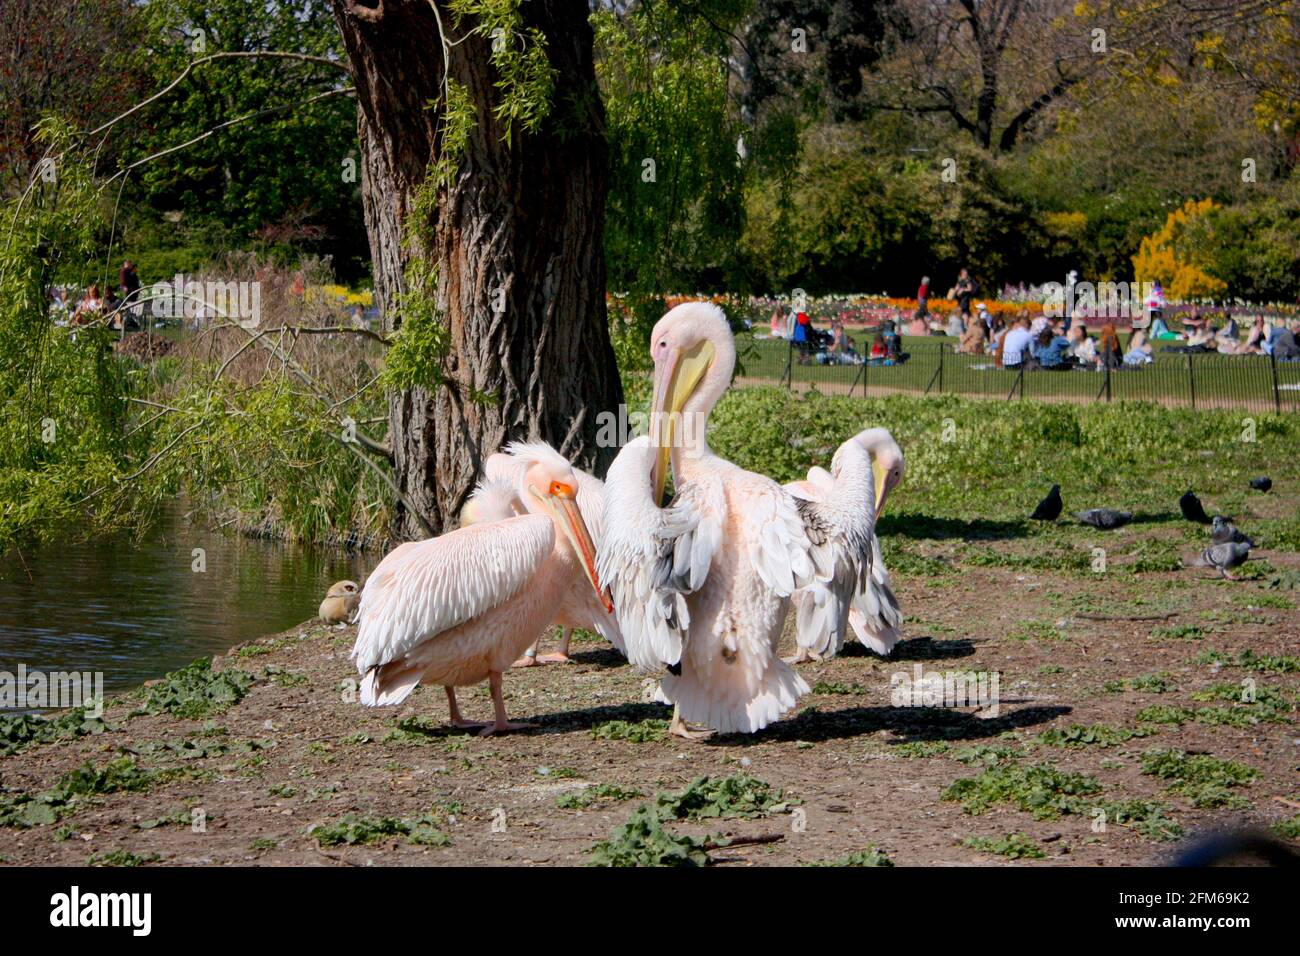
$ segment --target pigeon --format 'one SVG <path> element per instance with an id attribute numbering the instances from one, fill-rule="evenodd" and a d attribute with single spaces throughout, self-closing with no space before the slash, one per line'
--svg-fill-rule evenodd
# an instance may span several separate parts
<path id="1" fill-rule="evenodd" d="M 1059 484 L 1054 484 L 1046 497 L 1039 503 L 1034 511 L 1030 516 L 1031 520 L 1055 521 L 1061 513 L 1063 505 Z"/>
<path id="2" fill-rule="evenodd" d="M 1232 519 L 1221 516 L 1215 516 L 1212 522 L 1211 539 L 1214 544 L 1237 543 L 1244 543 L 1252 548 L 1256 545 L 1253 540 L 1247 536 L 1236 527 Z"/>
<path id="3" fill-rule="evenodd" d="M 1097 508 L 1078 513 L 1076 517 L 1083 523 L 1097 528 L 1109 530 L 1121 527 L 1131 521 L 1133 517 L 1132 513 L 1103 508 Z"/>
<path id="4" fill-rule="evenodd" d="M 1252 489 L 1262 492 L 1268 492 L 1272 486 L 1272 479 L 1266 476 L 1262 476 L 1250 480 L 1249 484 Z"/>
<path id="5" fill-rule="evenodd" d="M 1183 516 L 1186 520 L 1202 524 L 1209 524 L 1211 520 L 1196 495 L 1190 489 L 1179 499 L 1179 505 Z"/>
<path id="6" fill-rule="evenodd" d="M 1236 580 L 1227 570 L 1242 564 L 1248 560 L 1251 548 L 1249 544 L 1228 542 L 1221 544 L 1216 544 L 1204 550 L 1190 562 L 1190 566 L 1197 567 L 1212 567 L 1218 570 L 1221 576 L 1230 580 Z"/>

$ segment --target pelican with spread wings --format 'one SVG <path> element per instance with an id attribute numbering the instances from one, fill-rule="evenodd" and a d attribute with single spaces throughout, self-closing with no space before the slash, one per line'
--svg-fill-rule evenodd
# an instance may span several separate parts
<path id="1" fill-rule="evenodd" d="M 606 475 L 604 533 L 597 564 L 599 579 L 610 587 L 630 662 L 661 677 L 661 693 L 675 707 L 671 730 L 679 736 L 697 737 L 709 732 L 691 729 L 692 723 L 721 733 L 758 731 L 791 710 L 809 685 L 776 653 L 793 592 L 816 584 L 820 600 L 809 607 L 808 626 L 830 628 L 830 641 L 841 641 L 852 597 L 871 573 L 871 489 L 869 456 L 864 448 L 846 451 L 840 464 L 847 478 L 822 500 L 801 502 L 776 482 L 722 459 L 708 447 L 707 416 L 729 385 L 735 363 L 734 339 L 722 311 L 708 302 L 675 306 L 655 325 L 650 342 L 655 368 L 651 436 L 636 439 L 622 450 Z M 670 467 L 676 495 L 667 507 L 661 507 Z"/>

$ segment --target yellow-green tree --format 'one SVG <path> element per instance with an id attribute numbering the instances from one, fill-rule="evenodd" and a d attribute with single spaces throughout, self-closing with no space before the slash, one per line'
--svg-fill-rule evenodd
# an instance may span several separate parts
<path id="1" fill-rule="evenodd" d="M 1205 235 L 1205 230 L 1189 228 L 1219 206 L 1210 199 L 1188 201 L 1168 215 L 1162 228 L 1142 239 L 1138 253 L 1132 259 L 1136 278 L 1138 282 L 1160 281 L 1170 299 L 1183 300 L 1214 295 L 1226 291 L 1226 283 L 1205 271 L 1210 257 L 1196 237 Z"/>

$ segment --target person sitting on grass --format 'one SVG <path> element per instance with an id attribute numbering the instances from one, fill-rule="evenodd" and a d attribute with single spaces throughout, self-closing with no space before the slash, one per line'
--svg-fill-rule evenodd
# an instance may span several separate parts
<path id="1" fill-rule="evenodd" d="M 1129 348 L 1123 359 L 1124 365 L 1131 367 L 1137 367 L 1154 362 L 1152 346 L 1148 342 L 1146 329 L 1136 329 L 1129 342 Z"/>
<path id="2" fill-rule="evenodd" d="M 1091 369 L 1096 369 L 1098 360 L 1095 344 L 1089 335 L 1086 326 L 1081 322 L 1077 322 L 1071 326 L 1068 337 L 1070 342 L 1070 353 L 1075 359 L 1077 367 Z"/>
<path id="3" fill-rule="evenodd" d="M 1282 326 L 1280 332 L 1273 340 L 1273 348 L 1272 355 L 1278 362 L 1300 362 L 1300 318 L 1291 323 L 1289 328 Z"/>
<path id="4" fill-rule="evenodd" d="M 984 354 L 987 344 L 986 329 L 983 323 L 978 321 L 972 321 L 968 330 L 961 337 L 954 351 L 964 354 Z"/>
<path id="5" fill-rule="evenodd" d="M 98 319 L 103 311 L 103 298 L 98 283 L 93 283 L 88 287 L 84 296 L 78 303 L 72 319 L 72 324 L 88 324 Z"/>
<path id="6" fill-rule="evenodd" d="M 1150 339 L 1157 341 L 1175 340 L 1181 337 L 1178 333 L 1174 333 L 1169 329 L 1161 315 L 1154 315 L 1151 319 Z"/>
<path id="7" fill-rule="evenodd" d="M 1120 344 L 1114 323 L 1108 322 L 1102 326 L 1099 334 L 1098 355 L 1098 367 L 1103 368 L 1119 368 L 1123 361 L 1123 350 Z"/>
<path id="8" fill-rule="evenodd" d="M 1015 321 L 1002 338 L 999 344 L 997 355 L 998 364 L 1002 367 L 1011 370 L 1016 370 L 1022 367 L 1031 356 L 1031 347 L 1033 343 L 1033 337 L 1030 332 L 1030 320 L 1027 314 L 1021 314 Z"/>
<path id="9" fill-rule="evenodd" d="M 961 339 L 966 333 L 966 329 L 959 311 L 955 311 L 949 316 L 947 327 L 947 333 L 951 338 Z M 974 323 L 973 321 L 972 325 L 982 325 L 982 323 Z"/>
<path id="10" fill-rule="evenodd" d="M 1249 354 L 1264 354 L 1264 344 L 1268 337 L 1269 327 L 1262 314 L 1256 314 L 1243 347 L 1243 352 Z"/>
<path id="11" fill-rule="evenodd" d="M 1072 367 L 1073 361 L 1069 356 L 1070 340 L 1049 326 L 1040 331 L 1032 348 L 1032 354 L 1043 369 L 1062 370 Z"/>
<path id="12" fill-rule="evenodd" d="M 908 334 L 915 337 L 925 336 L 929 334 L 929 328 L 924 314 L 918 309 L 911 319 L 908 328 Z"/>

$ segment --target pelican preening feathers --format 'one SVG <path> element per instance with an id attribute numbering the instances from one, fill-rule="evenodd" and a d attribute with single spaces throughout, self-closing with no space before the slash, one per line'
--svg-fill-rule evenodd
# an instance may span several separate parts
<path id="1" fill-rule="evenodd" d="M 484 733 L 515 729 L 506 717 L 500 675 L 552 624 L 585 628 L 601 633 L 638 667 L 660 677 L 660 698 L 675 705 L 671 731 L 682 736 L 759 731 L 789 711 L 810 687 L 777 649 L 793 601 L 799 653 L 793 662 L 830 657 L 841 649 L 848 629 L 873 650 L 887 655 L 898 640 L 901 616 L 876 539 L 876 519 L 903 472 L 903 455 L 887 430 L 867 428 L 839 447 L 828 470 L 813 468 L 806 479 L 785 486 L 720 458 L 707 444 L 707 416 L 729 386 L 737 355 L 731 330 L 718 307 L 699 302 L 681 304 L 665 314 L 652 331 L 651 352 L 655 365 L 651 433 L 626 444 L 612 464 L 604 483 L 574 467 L 545 443 L 514 444 L 485 461 L 483 480 L 462 511 L 462 527 L 434 539 L 402 545 L 385 557 L 364 585 L 354 657 L 362 677 L 361 702 L 373 706 L 401 703 L 422 680 L 445 685 L 453 724 L 469 726 L 458 710 L 454 688 L 489 679 L 496 716 Z M 674 497 L 663 502 L 671 473 Z"/>
<path id="2" fill-rule="evenodd" d="M 827 487 L 802 498 L 764 476 L 747 471 L 717 456 L 708 446 L 705 420 L 730 383 L 735 361 L 734 338 L 720 309 L 708 303 L 684 303 L 667 312 L 650 335 L 655 371 L 650 440 L 638 439 L 623 449 L 607 475 L 603 541 L 599 549 L 598 571 L 613 595 L 629 659 L 641 668 L 660 673 L 662 698 L 674 704 L 673 733 L 693 737 L 692 722 L 722 733 L 758 731 L 788 712 L 809 687 L 776 652 L 793 595 L 803 592 L 797 621 L 800 645 L 826 655 L 838 650 L 858 595 L 867 608 L 873 585 L 875 511 L 901 475 L 901 453 L 893 463 L 855 439 L 837 451 Z M 882 569 L 880 575 L 894 612 L 883 627 L 896 640 L 897 608 Z M 676 495 L 667 507 L 659 506 L 670 466 Z"/>
<path id="3" fill-rule="evenodd" d="M 595 545 L 577 504 L 578 480 L 567 461 L 545 445 L 514 447 L 522 461 L 515 484 L 490 481 L 479 500 L 484 520 L 428 540 L 403 544 L 385 557 L 368 578 L 361 598 L 358 634 L 352 653 L 361 676 L 360 702 L 374 707 L 401 703 L 423 679 L 445 686 L 453 724 L 471 726 L 459 713 L 454 688 L 489 680 L 496 719 L 482 729 L 485 734 L 518 728 L 507 720 L 500 676 L 546 628 L 578 579 L 584 579 L 597 596 L 602 593 L 595 569 Z"/>

